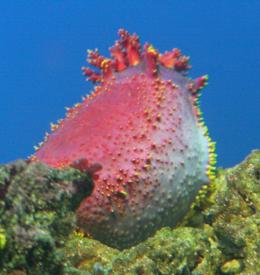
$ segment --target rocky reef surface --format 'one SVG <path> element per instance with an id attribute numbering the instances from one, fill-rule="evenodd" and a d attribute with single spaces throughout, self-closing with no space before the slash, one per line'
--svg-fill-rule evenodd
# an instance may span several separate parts
<path id="1" fill-rule="evenodd" d="M 201 193 L 200 198 L 192 208 L 186 218 L 174 229 L 167 227 L 157 231 L 154 236 L 135 246 L 121 251 L 114 249 L 84 235 L 77 228 L 75 216 L 75 211 L 83 197 L 87 196 L 92 189 L 92 182 L 88 176 L 73 168 L 65 170 L 56 170 L 39 163 L 32 163 L 20 160 L 10 164 L 0 166 L 0 274 L 24 275 L 29 274 L 153 274 L 191 274 L 195 275 L 212 274 L 260 274 L 260 241 L 259 234 L 260 214 L 260 151 L 255 150 L 241 164 L 229 169 L 218 169 L 216 180 L 212 183 L 211 188 Z"/>

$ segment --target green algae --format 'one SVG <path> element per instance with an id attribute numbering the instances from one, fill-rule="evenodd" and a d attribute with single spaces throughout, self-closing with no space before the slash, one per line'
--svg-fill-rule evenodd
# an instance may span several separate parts
<path id="1" fill-rule="evenodd" d="M 69 169 L 65 171 L 52 169 L 40 163 L 31 163 L 24 161 L 17 161 L 17 162 L 0 167 L 0 198 L 1 202 L 0 207 L 0 274 L 6 274 L 10 272 L 18 272 L 18 270 L 27 274 L 61 274 L 63 269 L 63 261 L 64 255 L 58 249 L 63 246 L 69 233 L 76 229 L 75 210 L 79 202 L 90 190 L 91 185 L 88 176 L 74 169 Z"/>
<path id="2" fill-rule="evenodd" d="M 6 238 L 5 231 L 4 230 L 0 228 L 0 251 L 4 249 L 6 245 Z"/>
<path id="3" fill-rule="evenodd" d="M 164 228 L 158 231 L 155 236 L 140 244 L 132 248 L 120 251 L 108 247 L 93 240 L 72 235 L 66 247 L 67 254 L 71 264 L 77 265 L 80 270 L 87 270 L 93 273 L 93 266 L 98 263 L 104 270 L 112 272 L 108 274 L 172 274 L 173 270 L 177 274 L 185 274 L 191 270 L 197 270 L 199 265 L 199 270 L 204 272 L 211 270 L 212 272 L 217 269 L 217 264 L 220 257 L 220 252 L 217 247 L 217 243 L 213 239 L 209 240 L 212 233 L 206 230 L 206 234 L 203 230 L 188 227 L 184 228 L 179 227 L 175 230 L 168 228 Z"/>
<path id="4" fill-rule="evenodd" d="M 167 227 L 157 231 L 155 235 L 135 246 L 121 251 L 112 248 L 85 236 L 77 230 L 75 219 L 75 210 L 83 196 L 82 182 L 88 183 L 87 193 L 92 188 L 87 176 L 74 169 L 70 169 L 62 171 L 51 169 L 41 164 L 29 164 L 20 160 L 12 165 L 0 166 L 0 274 L 14 274 L 18 271 L 22 274 L 125 274 L 191 274 L 195 275 L 214 274 L 260 274 L 260 249 L 259 228 L 260 218 L 259 214 L 260 204 L 259 198 L 260 192 L 260 151 L 254 151 L 244 162 L 230 169 L 218 169 L 216 179 L 207 193 L 205 199 L 195 206 L 180 225 L 173 229 Z M 75 191 L 75 183 L 82 189 Z"/>

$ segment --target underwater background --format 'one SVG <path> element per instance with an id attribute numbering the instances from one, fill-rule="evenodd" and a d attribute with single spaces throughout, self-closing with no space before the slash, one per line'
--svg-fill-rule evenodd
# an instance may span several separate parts
<path id="1" fill-rule="evenodd" d="M 0 83 L 1 87 L 0 112 L 0 145 L 1 164 L 20 158 L 24 158 L 33 153 L 33 146 L 42 140 L 44 132 L 49 130 L 49 124 L 64 116 L 64 106 L 70 106 L 80 101 L 82 96 L 90 92 L 93 86 L 85 82 L 80 69 L 85 63 L 86 49 L 99 48 L 101 54 L 108 55 L 108 48 L 117 37 L 116 32 L 121 27 L 140 35 L 142 42 L 149 41 L 161 52 L 176 47 L 181 49 L 184 54 L 191 57 L 192 70 L 189 75 L 195 77 L 205 74 L 209 74 L 209 85 L 202 93 L 201 107 L 212 139 L 217 142 L 218 166 L 230 167 L 240 162 L 253 148 L 259 148 L 260 143 L 259 110 L 260 95 L 259 91 L 260 45 L 260 1 L 160 1 L 82 1 L 57 0 L 33 1 L 15 1 L 0 1 Z"/>
<path id="2" fill-rule="evenodd" d="M 259 76 L 259 21 L 260 4 L 255 1 L 156 1 L 15 1 L 0 1 L 0 95 L 0 274 L 85 275 L 131 274 L 220 275 L 260 275 L 260 242 L 259 238 L 260 210 L 260 177 Z M 93 84 L 84 80 L 81 67 L 86 65 L 86 50 L 99 48 L 101 55 L 109 56 L 109 47 L 119 38 L 111 51 L 113 60 L 104 58 L 95 51 L 89 51 L 89 63 L 99 68 L 101 74 L 84 67 L 85 75 L 95 81 L 104 81 L 90 96 L 67 111 L 66 119 L 50 126 L 65 115 L 64 107 L 70 107 L 93 90 Z M 193 69 L 188 74 L 193 80 L 182 77 L 188 67 L 186 55 L 190 56 Z M 52 127 L 52 132 L 34 154 L 33 146 L 38 144 Z M 134 32 L 140 36 L 141 43 L 152 42 L 140 52 L 138 39 Z M 217 144 L 218 163 L 215 168 L 215 140 Z M 203 87 L 201 103 L 197 99 Z M 199 104 L 203 112 L 204 123 Z"/>

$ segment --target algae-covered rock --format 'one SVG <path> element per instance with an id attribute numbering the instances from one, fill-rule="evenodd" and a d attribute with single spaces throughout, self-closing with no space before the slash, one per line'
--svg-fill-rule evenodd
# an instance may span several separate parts
<path id="1" fill-rule="evenodd" d="M 0 167 L 0 274 L 5 274 L 9 272 L 22 272 L 30 274 L 61 274 L 63 269 L 63 254 L 58 250 L 66 241 L 68 234 L 76 228 L 75 210 L 82 198 L 87 195 L 91 188 L 91 183 L 87 176 L 74 169 L 68 169 L 65 171 L 52 169 L 40 163 L 32 163 L 24 161 L 19 161 Z"/>
<path id="2" fill-rule="evenodd" d="M 241 164 L 231 169 L 227 169 L 223 174 L 218 177 L 217 182 L 217 189 L 215 193 L 215 203 L 210 207 L 203 211 L 204 221 L 212 226 L 215 234 L 218 240 L 219 246 L 223 254 L 223 264 L 221 269 L 224 274 L 260 274 L 260 240 L 259 235 L 260 215 L 259 216 L 260 207 L 260 151 L 255 151 Z M 234 266 L 234 272 L 229 271 L 225 272 L 227 265 L 228 261 L 230 266 Z"/>
<path id="3" fill-rule="evenodd" d="M 213 274 L 217 269 L 217 264 L 220 259 L 221 253 L 217 246 L 216 241 L 209 230 L 205 230 L 188 227 L 180 227 L 173 230 L 169 228 L 164 228 L 158 231 L 155 236 L 136 246 L 121 252 L 115 249 L 108 247 L 93 240 L 85 238 L 77 234 L 71 237 L 67 244 L 66 249 L 70 262 L 77 266 L 81 270 L 86 270 L 90 272 L 94 272 L 94 265 L 97 264 L 103 268 L 103 273 L 108 272 L 110 274 L 175 274 L 188 274 L 191 270 L 204 272 L 200 274 Z"/>
<path id="4" fill-rule="evenodd" d="M 191 210 L 184 221 L 176 228 L 162 228 L 154 236 L 135 246 L 121 251 L 107 246 L 84 235 L 77 228 L 75 220 L 75 210 L 80 201 L 91 189 L 91 183 L 87 176 L 74 169 L 60 171 L 49 168 L 41 164 L 29 164 L 23 161 L 0 167 L 0 273 L 7 274 L 116 274 L 191 274 L 195 275 L 214 274 L 242 274 L 249 275 L 260 274 L 260 240 L 259 236 L 260 182 L 260 151 L 254 151 L 245 161 L 231 169 L 218 169 L 216 180 L 212 184 L 203 197 Z"/>

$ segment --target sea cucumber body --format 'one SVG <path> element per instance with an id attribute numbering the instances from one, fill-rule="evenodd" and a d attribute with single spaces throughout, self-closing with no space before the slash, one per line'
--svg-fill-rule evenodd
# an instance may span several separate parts
<path id="1" fill-rule="evenodd" d="M 143 61 L 138 64 L 108 77 L 96 88 L 94 96 L 86 99 L 74 108 L 49 137 L 47 141 L 34 155 L 37 159 L 57 168 L 73 164 L 78 161 L 85 166 L 86 171 L 91 171 L 94 185 L 91 195 L 82 201 L 77 211 L 78 224 L 87 233 L 108 245 L 122 249 L 135 244 L 149 237 L 160 227 L 176 225 L 185 214 L 194 200 L 201 186 L 209 183 L 208 173 L 210 142 L 205 128 L 201 125 L 199 110 L 196 104 L 197 99 L 190 87 L 198 85 L 198 81 L 193 81 L 180 73 L 159 65 L 157 75 L 149 74 L 149 64 Z"/>

